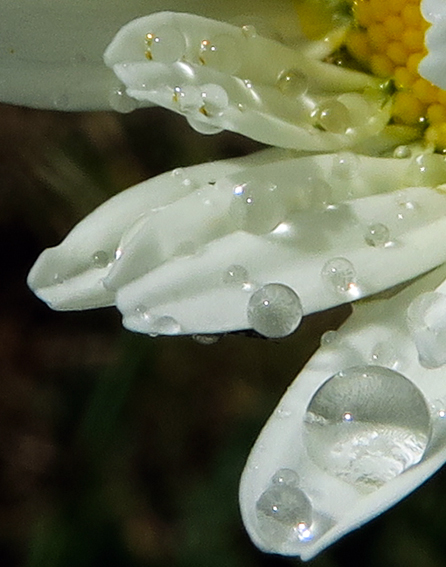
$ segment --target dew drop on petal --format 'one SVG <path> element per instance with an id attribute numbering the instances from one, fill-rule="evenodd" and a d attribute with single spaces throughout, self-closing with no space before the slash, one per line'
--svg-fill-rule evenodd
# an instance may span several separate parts
<path id="1" fill-rule="evenodd" d="M 423 395 L 413 383 L 401 374 L 387 368 L 370 365 L 350 368 L 331 377 L 315 393 L 308 406 L 304 422 L 306 447 L 309 455 L 315 464 L 328 473 L 362 489 L 369 491 L 378 488 L 422 460 L 431 434 L 431 425 L 429 409 Z"/>
<path id="2" fill-rule="evenodd" d="M 284 206 L 276 192 L 276 187 L 260 181 L 251 181 L 236 185 L 233 189 L 233 195 L 229 209 L 229 213 L 236 228 L 255 234 L 264 234 L 273 230 L 283 219 L 285 212 Z"/>
<path id="3" fill-rule="evenodd" d="M 192 335 L 192 338 L 196 343 L 207 346 L 215 344 L 220 340 L 221 336 L 222 335 L 214 334 L 194 334 L 196 335 Z"/>
<path id="4" fill-rule="evenodd" d="M 427 368 L 437 368 L 446 364 L 446 295 L 439 292 L 428 292 L 420 295 L 412 301 L 408 309 L 407 318 L 410 331 L 418 352 L 420 364 Z"/>
<path id="5" fill-rule="evenodd" d="M 350 115 L 346 106 L 342 103 L 336 100 L 330 100 L 323 103 L 316 113 L 316 122 L 322 129 L 328 132 L 338 134 L 344 134 L 350 125 Z"/>
<path id="6" fill-rule="evenodd" d="M 248 324 L 257 332 L 267 337 L 274 338 L 284 337 L 292 333 L 299 325 L 303 315 L 303 311 L 300 299 L 296 293 L 289 287 L 285 285 L 277 283 L 271 283 L 262 287 L 252 294 L 249 300 L 247 310 Z"/>
<path id="7" fill-rule="evenodd" d="M 299 476 L 293 469 L 283 468 L 276 472 L 272 478 L 270 483 L 281 486 L 283 485 L 294 486 L 298 486 L 299 480 Z"/>
<path id="8" fill-rule="evenodd" d="M 174 63 L 181 59 L 185 53 L 186 49 L 186 41 L 184 36 L 181 31 L 173 27 L 167 26 L 163 26 L 154 33 L 150 33 L 146 34 L 145 43 L 146 41 L 146 57 L 149 59 L 159 63 L 170 64 Z"/>
<path id="9" fill-rule="evenodd" d="M 246 24 L 241 27 L 243 35 L 246 39 L 252 39 L 256 37 L 257 37 L 257 31 L 254 25 L 250 24 Z"/>
<path id="10" fill-rule="evenodd" d="M 109 102 L 112 109 L 123 114 L 131 112 L 137 108 L 138 104 L 137 100 L 127 95 L 126 91 L 125 86 L 119 86 L 111 90 L 109 97 Z"/>
<path id="11" fill-rule="evenodd" d="M 411 157 L 412 153 L 410 147 L 405 145 L 401 145 L 396 147 L 393 153 L 393 157 L 399 159 L 406 159 L 410 157 Z"/>
<path id="12" fill-rule="evenodd" d="M 234 264 L 230 266 L 224 271 L 223 276 L 223 283 L 230 285 L 241 285 L 247 283 L 249 280 L 249 275 L 247 269 L 240 265 Z"/>
<path id="13" fill-rule="evenodd" d="M 323 266 L 321 274 L 322 278 L 336 291 L 340 293 L 347 293 L 353 290 L 356 286 L 356 272 L 351 262 L 345 258 L 340 257 L 331 259 Z"/>
<path id="14" fill-rule="evenodd" d="M 339 332 L 334 330 L 329 330 L 324 333 L 323 334 L 320 339 L 320 343 L 321 347 L 325 346 L 332 345 L 338 340 L 339 336 Z"/>
<path id="15" fill-rule="evenodd" d="M 229 104 L 229 100 L 228 95 L 225 89 L 219 85 L 215 84 L 209 84 L 201 86 L 201 95 L 202 103 L 200 107 L 200 111 L 204 116 L 209 117 L 221 116 L 224 111 L 226 110 Z"/>
<path id="16" fill-rule="evenodd" d="M 202 134 L 208 135 L 212 135 L 217 134 L 223 131 L 224 129 L 223 127 L 219 126 L 200 120 L 187 116 L 187 120 L 190 126 L 196 131 Z"/>
<path id="17" fill-rule="evenodd" d="M 152 323 L 150 331 L 155 336 L 159 334 L 164 335 L 175 335 L 180 333 L 181 329 L 180 325 L 176 319 L 170 316 L 163 316 L 158 318 Z"/>
<path id="18" fill-rule="evenodd" d="M 313 512 L 311 502 L 304 492 L 299 487 L 283 483 L 285 484 L 273 484 L 265 490 L 256 503 L 256 513 L 262 539 L 272 548 L 279 546 L 289 539 L 308 539 L 308 533 L 313 521 Z"/>
<path id="19" fill-rule="evenodd" d="M 421 154 L 411 159 L 406 172 L 405 181 L 406 185 L 411 187 L 420 186 L 430 186 L 434 187 L 440 184 L 446 183 L 446 163 L 443 155 L 437 154 Z"/>
<path id="20" fill-rule="evenodd" d="M 309 86 L 307 77 L 304 74 L 297 70 L 292 69 L 290 70 L 286 70 L 281 72 L 277 80 L 276 85 L 280 92 L 285 95 L 292 97 L 298 97 L 303 94 L 307 91 Z"/>
<path id="21" fill-rule="evenodd" d="M 103 250 L 99 250 L 95 252 L 94 252 L 92 256 L 92 262 L 95 268 L 103 268 L 107 266 L 109 264 L 110 260 L 109 254 Z"/>
<path id="22" fill-rule="evenodd" d="M 336 179 L 341 180 L 348 180 L 353 178 L 357 175 L 360 164 L 360 160 L 359 156 L 353 153 L 349 152 L 342 152 L 333 156 L 332 170 L 332 174 Z"/>
<path id="23" fill-rule="evenodd" d="M 382 247 L 386 245 L 389 241 L 389 230 L 387 226 L 381 223 L 376 223 L 368 226 L 364 237 L 365 241 L 369 246 L 376 247 Z"/>

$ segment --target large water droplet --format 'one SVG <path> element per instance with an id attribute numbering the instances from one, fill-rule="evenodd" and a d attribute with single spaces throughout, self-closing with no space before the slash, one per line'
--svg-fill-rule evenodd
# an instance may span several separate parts
<path id="1" fill-rule="evenodd" d="M 285 214 L 285 208 L 278 195 L 275 186 L 259 181 L 250 181 L 235 186 L 233 190 L 233 195 L 230 206 L 229 211 L 236 228 L 255 234 L 264 234 L 271 231 L 282 221 Z"/>
<path id="2" fill-rule="evenodd" d="M 337 292 L 342 293 L 354 292 L 356 288 L 356 272 L 351 262 L 344 258 L 340 257 L 331 259 L 323 266 L 321 274 L 327 283 Z"/>
<path id="3" fill-rule="evenodd" d="M 264 286 L 251 295 L 248 303 L 247 314 L 249 324 L 254 330 L 267 337 L 274 338 L 284 337 L 294 332 L 300 323 L 303 313 L 301 302 L 297 294 L 289 287 L 285 285 L 276 283 L 272 283 Z"/>
<path id="4" fill-rule="evenodd" d="M 161 63 L 168 64 L 174 63 L 182 58 L 186 50 L 186 41 L 184 36 L 181 31 L 173 27 L 167 26 L 163 26 L 155 33 L 147 33 L 145 38 L 146 48 L 146 57 L 150 60 Z"/>
<path id="5" fill-rule="evenodd" d="M 446 295 L 438 292 L 428 292 L 418 296 L 409 306 L 407 315 L 409 328 L 418 351 L 420 363 L 425 367 L 430 368 L 436 368 L 446 364 Z"/>
<path id="6" fill-rule="evenodd" d="M 362 366 L 348 369 L 335 375 L 325 382 L 314 395 L 308 407 L 305 419 L 306 446 L 310 458 L 326 472 L 362 489 L 369 490 L 376 489 L 421 461 L 427 446 L 431 432 L 429 409 L 423 396 L 416 386 L 402 375 L 392 370 L 377 366 Z"/>
<path id="7" fill-rule="evenodd" d="M 389 241 L 389 230 L 387 226 L 381 223 L 377 223 L 368 226 L 364 237 L 365 241 L 369 246 L 378 247 L 382 247 L 386 245 Z"/>
<path id="8" fill-rule="evenodd" d="M 215 37 L 211 40 L 205 39 L 201 42 L 200 47 L 199 60 L 201 64 L 210 66 L 222 72 L 229 74 L 233 74 L 239 69 L 241 61 L 240 54 L 241 45 L 240 44 L 240 39 L 233 35 L 223 34 Z"/>

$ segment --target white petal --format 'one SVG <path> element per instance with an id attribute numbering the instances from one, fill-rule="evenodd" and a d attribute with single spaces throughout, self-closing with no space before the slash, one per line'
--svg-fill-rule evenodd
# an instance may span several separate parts
<path id="1" fill-rule="evenodd" d="M 288 148 L 325 151 L 351 146 L 382 131 L 389 120 L 390 104 L 379 94 L 379 80 L 363 73 L 348 70 L 310 58 L 303 47 L 294 49 L 276 41 L 254 34 L 247 35 L 242 28 L 197 16 L 165 12 L 132 21 L 121 29 L 105 52 L 105 61 L 127 87 L 127 94 L 141 102 L 149 101 L 183 114 L 195 128 L 204 133 L 212 133 L 225 129 L 231 130 L 268 144 Z"/>
<path id="2" fill-rule="evenodd" d="M 420 279 L 392 298 L 371 301 L 355 306 L 353 315 L 338 332 L 333 332 L 290 387 L 261 433 L 252 451 L 241 480 L 240 500 L 243 519 L 253 541 L 262 549 L 269 552 L 300 556 L 304 560 L 308 560 L 346 533 L 358 527 L 396 503 L 421 484 L 443 464 L 446 458 L 446 383 L 444 379 L 444 367 L 429 370 L 420 364 L 417 350 L 406 321 L 408 307 L 419 294 L 435 290 L 446 276 L 446 270 L 445 266 Z M 301 514 L 309 519 L 305 530 L 295 528 L 285 521 L 280 522 L 265 514 L 265 498 L 271 504 L 272 477 L 283 468 L 295 471 L 299 477 L 298 486 L 311 503 Z M 306 413 L 317 391 L 333 376 L 352 367 L 359 367 L 357 381 L 346 386 L 336 377 L 331 383 L 330 397 L 323 397 L 324 411 L 337 413 L 333 421 L 324 422 L 320 415 Z M 280 504 L 280 490 L 272 494 L 285 513 L 294 489 L 284 494 L 284 503 Z M 364 411 L 370 411 L 368 418 L 355 423 L 355 416 Z M 361 381 L 367 374 L 373 378 L 364 382 L 368 388 L 361 393 Z M 442 318 L 442 329 L 446 328 L 446 320 Z"/>
<path id="3" fill-rule="evenodd" d="M 0 101 L 44 108 L 54 108 L 62 110 L 90 110 L 115 108 L 124 111 L 132 109 L 131 103 L 120 94 L 120 84 L 112 72 L 103 65 L 102 55 L 107 45 L 122 25 L 135 18 L 164 9 L 188 11 L 208 16 L 226 19 L 238 15 L 249 23 L 254 14 L 261 21 L 270 21 L 271 27 L 289 39 L 296 27 L 296 15 L 291 0 L 283 0 L 280 10 L 275 9 L 275 3 L 267 0 L 256 2 L 248 0 L 228 0 L 224 2 L 204 3 L 200 0 L 128 0 L 79 0 L 75 2 L 66 0 L 3 0 L 0 21 Z"/>
<path id="4" fill-rule="evenodd" d="M 432 24 L 425 34 L 425 44 L 428 50 L 428 54 L 422 59 L 419 65 L 419 73 L 434 84 L 442 89 L 446 89 L 446 60 L 444 56 L 446 48 L 446 6 L 444 0 L 423 0 L 421 4 L 422 12 L 425 19 Z"/>
<path id="5" fill-rule="evenodd" d="M 305 314 L 377 292 L 418 275 L 442 263 L 446 257 L 446 194 L 427 187 L 405 187 L 409 182 L 436 185 L 446 178 L 442 156 L 428 155 L 410 159 L 373 158 L 346 153 L 289 158 L 286 152 L 269 151 L 242 159 L 193 167 L 161 176 L 114 197 L 77 226 L 60 246 L 43 253 L 30 274 L 29 283 L 39 296 L 57 309 L 80 309 L 115 303 L 124 315 L 124 325 L 137 332 L 156 333 L 161 319 L 176 320 L 175 333 L 217 332 L 249 328 L 248 305 L 252 294 L 267 284 L 278 283 L 292 290 L 300 299 Z"/>

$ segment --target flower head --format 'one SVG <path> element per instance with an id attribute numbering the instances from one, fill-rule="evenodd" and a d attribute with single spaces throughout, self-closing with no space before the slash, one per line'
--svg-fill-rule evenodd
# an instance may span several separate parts
<path id="1" fill-rule="evenodd" d="M 223 332 L 249 328 L 274 339 L 294 332 L 305 314 L 384 292 L 356 307 L 349 321 L 338 331 L 323 336 L 323 344 L 284 396 L 254 447 L 241 481 L 240 499 L 243 518 L 253 541 L 267 551 L 310 558 L 330 543 L 398 501 L 432 474 L 445 461 L 446 388 L 443 377 L 446 360 L 446 293 L 444 289 L 446 250 L 446 97 L 442 51 L 446 18 L 441 2 L 304 0 L 300 2 L 260 3 L 260 10 L 271 16 L 271 27 L 253 26 L 249 17 L 235 25 L 225 14 L 157 12 L 123 25 L 105 51 L 103 73 L 115 78 L 125 106 L 158 104 L 184 115 L 192 127 L 208 135 L 226 128 L 275 147 L 246 158 L 179 169 L 138 185 L 108 201 L 78 225 L 58 247 L 44 251 L 29 275 L 29 285 L 55 309 L 82 309 L 116 304 L 128 329 L 153 335 Z M 251 4 L 242 2 L 239 10 L 229 2 L 224 11 L 244 17 Z M 109 81 L 98 76 L 96 87 L 101 90 Z M 194 12 L 193 3 L 184 2 L 186 12 Z M 97 93 L 96 103 L 103 106 L 106 99 Z"/>

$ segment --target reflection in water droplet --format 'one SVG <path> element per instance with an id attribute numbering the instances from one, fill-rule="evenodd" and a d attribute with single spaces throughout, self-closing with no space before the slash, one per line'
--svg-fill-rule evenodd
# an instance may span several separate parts
<path id="1" fill-rule="evenodd" d="M 437 368 L 446 364 L 446 295 L 438 292 L 428 292 L 418 296 L 409 306 L 407 315 L 408 325 L 413 339 L 416 345 L 418 351 L 420 363 L 427 368 Z"/>
<path id="2" fill-rule="evenodd" d="M 392 370 L 377 366 L 362 366 L 348 369 L 335 375 L 325 382 L 314 395 L 308 407 L 305 419 L 306 446 L 310 458 L 326 472 L 362 489 L 369 490 L 376 489 L 422 460 L 430 435 L 430 415 L 425 399 L 416 386 L 402 375 Z"/>
<path id="3" fill-rule="evenodd" d="M 280 92 L 288 96 L 293 97 L 297 97 L 305 93 L 308 89 L 308 79 L 304 74 L 297 70 L 292 69 L 292 70 L 283 71 L 279 76 L 277 80 L 276 85 Z"/>
<path id="4" fill-rule="evenodd" d="M 326 262 L 322 269 L 321 276 L 334 290 L 340 293 L 346 293 L 352 291 L 356 288 L 356 272 L 351 262 L 344 258 L 340 257 L 338 258 L 334 258 Z"/>
<path id="5" fill-rule="evenodd" d="M 159 334 L 164 335 L 175 335 L 180 333 L 181 327 L 177 320 L 170 316 L 162 316 L 155 320 L 151 326 L 151 334 L 155 335 L 155 336 Z"/>
<path id="6" fill-rule="evenodd" d="M 97 268 L 103 268 L 107 266 L 109 264 L 110 260 L 109 254 L 103 250 L 99 250 L 92 254 L 92 261 L 93 265 Z"/>
<path id="7" fill-rule="evenodd" d="M 227 74 L 232 74 L 236 72 L 240 66 L 241 59 L 240 52 L 241 46 L 239 40 L 243 38 L 238 38 L 234 35 L 223 34 L 215 36 L 212 40 L 204 39 L 200 45 L 199 60 L 202 65 L 207 65 Z"/>
<path id="8" fill-rule="evenodd" d="M 387 226 L 381 223 L 377 223 L 368 226 L 364 237 L 365 241 L 369 246 L 378 247 L 382 247 L 386 245 L 389 241 L 389 230 Z"/>
<path id="9" fill-rule="evenodd" d="M 297 294 L 288 286 L 281 284 L 273 283 L 264 286 L 251 295 L 248 303 L 247 314 L 249 324 L 254 330 L 267 337 L 274 338 L 284 337 L 294 332 L 300 323 L 303 313 L 301 302 Z"/>
<path id="10" fill-rule="evenodd" d="M 231 285 L 241 285 L 247 283 L 249 280 L 249 275 L 247 269 L 240 265 L 233 264 L 227 268 L 227 269 L 223 274 L 223 283 Z"/>
<path id="11" fill-rule="evenodd" d="M 168 26 L 163 26 L 155 33 L 147 33 L 145 37 L 146 50 L 145 54 L 147 59 L 152 60 L 159 63 L 170 64 L 174 63 L 182 58 L 186 49 L 186 41 L 184 35 L 176 28 Z"/>
<path id="12" fill-rule="evenodd" d="M 229 209 L 229 213 L 236 227 L 237 228 L 255 234 L 264 234 L 271 231 L 283 220 L 284 212 L 284 207 L 276 193 L 276 187 L 261 181 L 252 181 L 240 184 L 234 187 L 233 194 Z"/>

